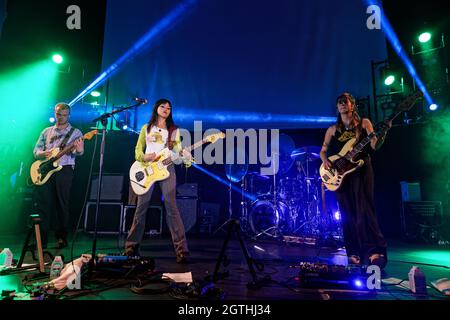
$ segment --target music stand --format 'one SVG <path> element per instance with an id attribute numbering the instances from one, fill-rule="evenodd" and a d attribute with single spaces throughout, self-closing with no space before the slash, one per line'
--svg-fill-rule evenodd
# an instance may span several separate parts
<path id="1" fill-rule="evenodd" d="M 136 97 L 137 104 L 117 109 L 109 113 L 105 113 L 99 117 L 93 120 L 94 123 L 100 121 L 103 127 L 102 130 L 102 140 L 101 144 L 99 162 L 98 183 L 95 214 L 94 223 L 94 237 L 92 247 L 92 255 L 88 265 L 88 273 L 92 274 L 94 267 L 96 256 L 97 233 L 98 215 L 101 193 L 102 186 L 103 168 L 103 162 L 105 150 L 106 138 L 106 129 L 109 117 L 110 118 L 115 116 L 113 115 L 119 113 L 131 108 L 134 108 L 147 103 L 147 99 L 137 99 Z"/>

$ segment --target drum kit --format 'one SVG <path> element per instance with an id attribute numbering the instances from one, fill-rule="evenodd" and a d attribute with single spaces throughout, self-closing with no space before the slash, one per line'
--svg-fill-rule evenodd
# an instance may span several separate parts
<path id="1" fill-rule="evenodd" d="M 320 159 L 320 146 L 306 146 L 296 149 L 293 143 L 288 143 L 287 138 L 284 144 L 280 143 L 279 172 L 271 176 L 262 175 L 258 172 L 248 172 L 248 167 L 243 170 L 239 167 L 239 177 L 234 176 L 234 182 L 240 181 L 242 193 L 241 210 L 241 224 L 242 230 L 255 240 L 262 238 L 291 239 L 305 238 L 317 240 L 341 235 L 340 225 L 334 219 L 335 214 L 328 207 L 330 202 L 325 200 L 328 192 L 323 185 L 319 175 Z M 243 195 L 252 195 L 251 200 Z M 290 146 L 281 149 L 281 145 Z"/>

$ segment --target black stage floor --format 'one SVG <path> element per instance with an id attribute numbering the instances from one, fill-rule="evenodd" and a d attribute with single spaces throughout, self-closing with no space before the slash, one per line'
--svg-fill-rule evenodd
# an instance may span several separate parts
<path id="1" fill-rule="evenodd" d="M 156 271 L 164 273 L 191 272 L 196 288 L 210 288 L 207 296 L 188 294 L 189 287 L 180 284 L 176 286 L 151 282 L 145 286 L 146 292 L 139 294 L 130 290 L 130 282 L 115 278 L 98 280 L 96 290 L 83 287 L 83 291 L 66 291 L 61 297 L 82 300 L 197 300 L 202 299 L 239 301 L 260 300 L 431 300 L 449 299 L 430 286 L 427 295 L 415 295 L 408 288 L 408 283 L 402 280 L 408 279 L 408 273 L 413 265 L 419 266 L 425 274 L 429 286 L 431 281 L 443 278 L 450 278 L 450 253 L 448 246 L 413 244 L 393 240 L 389 241 L 389 264 L 383 272 L 381 290 L 358 289 L 348 286 L 338 286 L 326 283 L 313 287 L 303 287 L 298 280 L 299 263 L 303 261 L 318 262 L 340 265 L 346 265 L 345 249 L 333 245 L 325 246 L 288 243 L 272 239 L 262 239 L 254 240 L 243 236 L 244 243 L 251 257 L 263 264 L 263 271 L 255 270 L 259 279 L 269 275 L 272 281 L 255 290 L 248 289 L 246 284 L 253 280 L 237 238 L 233 234 L 226 251 L 229 264 L 226 268 L 221 264 L 220 271 L 229 270 L 229 276 L 213 284 L 205 281 L 205 277 L 212 274 L 222 246 L 224 242 L 225 232 L 220 232 L 214 236 L 187 235 L 191 254 L 189 264 L 181 265 L 176 263 L 173 247 L 169 236 L 146 237 L 142 247 L 142 256 L 154 258 Z M 125 236 L 109 235 L 99 235 L 97 245 L 97 253 L 118 254 L 122 251 Z M 16 292 L 25 292 L 23 279 L 36 271 L 0 275 L 0 290 L 16 290 Z M 25 235 L 0 235 L 0 247 L 8 247 L 13 251 L 15 260 L 19 258 Z M 91 253 L 93 235 L 80 232 L 77 237 L 73 258 L 79 258 L 82 253 Z M 66 262 L 70 261 L 70 244 L 69 247 L 59 251 L 51 247 L 47 250 L 54 255 L 62 254 Z M 31 256 L 28 252 L 26 262 L 31 263 Z M 106 290 L 105 286 L 118 286 Z M 49 281 L 47 277 L 39 281 Z M 33 281 L 25 283 L 32 286 Z"/>

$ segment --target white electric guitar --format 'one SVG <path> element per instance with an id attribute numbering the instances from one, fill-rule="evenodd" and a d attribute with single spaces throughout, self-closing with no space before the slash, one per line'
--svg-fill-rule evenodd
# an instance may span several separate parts
<path id="1" fill-rule="evenodd" d="M 153 184 L 157 181 L 161 181 L 167 179 L 170 174 L 167 168 L 178 155 L 174 154 L 170 149 L 166 148 L 157 154 L 153 162 L 143 162 L 135 161 L 131 167 L 129 174 L 131 187 L 137 195 L 142 195 L 149 191 Z M 185 149 L 188 153 L 195 149 L 208 142 L 214 143 L 219 139 L 225 138 L 225 134 L 221 132 L 215 134 L 209 135 L 202 140 Z"/>
<path id="2" fill-rule="evenodd" d="M 33 184 L 38 185 L 43 185 L 49 180 L 53 173 L 61 170 L 63 168 L 59 164 L 61 157 L 66 154 L 73 151 L 74 147 L 74 141 L 61 150 L 59 148 L 55 148 L 51 150 L 51 157 L 46 160 L 38 160 L 34 162 L 31 166 L 30 171 L 30 176 Z M 98 130 L 93 130 L 83 135 L 82 140 L 90 140 L 93 136 L 97 134 Z"/>
<path id="3" fill-rule="evenodd" d="M 348 141 L 342 148 L 339 153 L 328 158 L 332 164 L 331 169 L 325 169 L 324 164 L 320 165 L 319 173 L 326 188 L 331 191 L 335 191 L 340 188 L 346 176 L 353 172 L 364 165 L 364 160 L 360 159 L 355 159 L 356 157 L 371 140 L 374 137 L 379 137 L 387 133 L 388 127 L 384 126 L 379 130 L 371 133 L 361 141 L 356 144 L 356 139 L 354 138 Z M 398 116 L 399 114 L 412 108 L 412 107 L 419 98 L 424 95 L 420 91 L 408 97 L 398 105 L 396 109 L 388 119 L 388 120 L 392 120 Z"/>

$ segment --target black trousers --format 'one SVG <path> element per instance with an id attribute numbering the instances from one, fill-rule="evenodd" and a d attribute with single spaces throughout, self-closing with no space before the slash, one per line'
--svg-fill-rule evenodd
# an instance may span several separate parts
<path id="1" fill-rule="evenodd" d="M 336 192 L 336 197 L 341 212 L 345 246 L 348 256 L 356 255 L 365 261 L 373 253 L 384 254 L 387 260 L 387 245 L 378 223 L 374 202 L 374 176 L 370 158 L 364 158 L 365 165 L 347 176 L 343 184 Z"/>
<path id="2" fill-rule="evenodd" d="M 63 169 L 53 174 L 49 180 L 43 186 L 36 186 L 34 192 L 34 206 L 35 212 L 39 214 L 42 220 L 41 227 L 42 242 L 45 247 L 48 240 L 48 234 L 50 230 L 55 230 L 55 235 L 57 239 L 66 239 L 69 220 L 70 204 L 69 205 L 70 195 L 74 171 L 71 165 L 63 166 Z"/>

